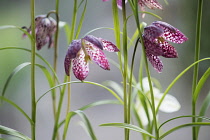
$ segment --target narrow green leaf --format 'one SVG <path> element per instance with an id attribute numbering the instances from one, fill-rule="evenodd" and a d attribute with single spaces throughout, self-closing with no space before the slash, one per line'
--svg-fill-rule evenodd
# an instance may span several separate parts
<path id="1" fill-rule="evenodd" d="M 32 140 L 30 138 L 15 130 L 4 126 L 0 125 L 0 134 L 10 135 L 16 137 L 21 138 L 23 140 Z"/>
<path id="2" fill-rule="evenodd" d="M 58 79 L 57 75 L 54 70 L 50 64 L 49 62 L 48 64 L 48 61 L 42 57 L 42 56 L 37 53 L 36 52 L 36 56 L 40 58 L 50 69 L 53 73 L 58 83 L 60 83 Z M 25 48 L 15 47 L 2 47 L 4 48 L 0 48 L 0 50 L 9 50 L 11 49 L 14 50 L 12 49 L 17 50 L 22 50 L 27 52 L 31 52 L 31 50 Z"/>
<path id="3" fill-rule="evenodd" d="M 33 122 L 27 114 L 16 104 L 12 101 L 2 96 L 0 96 L 0 99 L 3 100 L 8 103 L 14 107 L 24 115 L 26 119 L 31 123 L 29 124 L 33 124 Z"/>
<path id="4" fill-rule="evenodd" d="M 166 95 L 177 81 L 191 68 L 198 63 L 199 63 L 206 60 L 210 60 L 210 58 L 204 58 L 202 59 L 201 59 L 195 62 L 182 71 L 170 84 L 165 91 L 161 99 L 158 104 L 157 108 L 156 109 L 156 113 L 158 113 L 159 108 Z"/>
<path id="5" fill-rule="evenodd" d="M 68 45 L 70 43 L 69 40 L 71 32 L 71 28 L 69 24 L 67 22 L 61 21 L 59 23 L 60 28 L 64 28 L 64 30 L 66 34 L 66 40 L 68 41 Z"/>
<path id="6" fill-rule="evenodd" d="M 201 89 L 210 75 L 210 68 L 207 69 L 207 70 L 203 75 L 199 81 L 195 89 L 195 91 L 193 95 L 193 100 L 196 105 L 196 102 L 197 100 Z"/>
<path id="7" fill-rule="evenodd" d="M 69 123 L 72 117 L 77 114 L 78 115 L 80 116 L 84 124 L 85 129 L 88 133 L 88 134 L 91 138 L 93 140 L 97 140 L 97 139 L 95 135 L 91 125 L 90 122 L 87 117 L 83 112 L 84 111 L 78 110 L 76 111 L 69 112 L 66 118 L 65 123 L 63 136 L 63 140 L 64 140 L 66 139 L 66 135 L 68 130 Z"/>
<path id="8" fill-rule="evenodd" d="M 108 126 L 117 127 L 124 128 L 139 132 L 149 136 L 152 138 L 155 138 L 155 136 L 154 136 L 145 130 L 137 126 L 131 124 L 121 123 L 109 123 L 105 124 L 101 124 L 100 126 Z"/>
<path id="9" fill-rule="evenodd" d="M 158 129 L 160 130 L 161 126 L 162 128 L 164 124 L 165 125 L 167 123 L 177 119 L 189 117 L 191 118 L 195 117 L 193 118 L 197 118 L 200 119 L 198 118 L 203 119 L 210 121 L 210 118 L 202 116 L 186 115 L 184 116 L 180 116 L 172 118 L 164 122 L 160 125 Z"/>
<path id="10" fill-rule="evenodd" d="M 208 122 L 194 122 L 196 123 L 191 123 L 180 125 L 171 129 L 163 134 L 163 135 L 160 136 L 159 140 L 163 139 L 165 137 L 173 132 L 182 128 L 190 127 L 199 126 L 210 126 L 210 123 Z"/>
<path id="11" fill-rule="evenodd" d="M 83 111 L 92 107 L 99 106 L 99 105 L 112 104 L 116 104 L 121 105 L 121 103 L 119 101 L 115 100 L 100 100 L 102 101 L 97 101 L 84 106 L 78 109 L 78 110 L 82 110 Z M 67 123 L 66 125 L 68 125 L 69 122 L 68 122 L 70 118 L 74 116 L 75 114 L 76 113 L 70 114 L 72 113 L 68 114 L 68 117 L 66 118 L 67 120 L 66 124 Z M 65 120 L 63 120 L 59 125 L 60 128 L 64 122 L 65 124 Z"/>
<path id="12" fill-rule="evenodd" d="M 39 101 L 40 100 L 49 92 L 54 89 L 68 84 L 77 83 L 85 83 L 95 85 L 103 88 L 107 90 L 115 97 L 123 104 L 123 101 L 122 100 L 114 91 L 107 87 L 98 83 L 96 83 L 88 81 L 73 81 L 69 82 L 63 83 L 51 88 L 42 95 L 41 95 L 37 101 L 38 103 Z"/>
<path id="13" fill-rule="evenodd" d="M 116 82 L 114 81 L 107 81 L 103 82 L 103 85 L 108 86 L 115 90 L 116 94 L 117 92 L 118 94 L 123 100 L 123 87 Z"/>
<path id="14" fill-rule="evenodd" d="M 200 111 L 199 116 L 203 116 L 207 113 L 206 112 L 208 109 L 210 105 L 210 91 L 204 100 L 201 106 L 201 107 Z M 203 118 L 199 118 L 198 117 L 197 122 L 202 122 Z M 197 137 L 200 129 L 200 127 L 197 127 L 197 132 L 196 130 L 197 135 Z"/>
<path id="15" fill-rule="evenodd" d="M 75 113 L 76 113 L 80 116 L 84 123 L 84 125 L 87 131 L 89 136 L 90 136 L 92 140 L 97 140 L 96 136 L 95 135 L 90 122 L 86 115 L 84 114 L 85 113 L 79 110 L 75 111 Z"/>
<path id="16" fill-rule="evenodd" d="M 32 36 L 24 29 L 20 27 L 12 25 L 3 25 L 5 26 L 0 26 L 0 30 L 7 29 L 18 29 L 28 36 L 30 40 L 31 39 L 32 41 Z"/>
<path id="17" fill-rule="evenodd" d="M 3 87 L 2 96 L 5 96 L 5 92 L 8 86 L 10 81 L 11 81 L 12 77 L 14 76 L 25 67 L 31 64 L 30 62 L 26 62 L 24 63 L 23 63 L 17 66 L 9 76 L 4 86 Z"/>
<path id="18" fill-rule="evenodd" d="M 83 23 L 86 11 L 87 4 L 87 0 L 85 0 L 85 3 L 82 14 L 80 18 L 80 21 L 79 21 L 76 33 L 75 39 L 77 39 L 79 36 Z M 82 0 L 82 2 L 83 2 L 83 1 Z"/>

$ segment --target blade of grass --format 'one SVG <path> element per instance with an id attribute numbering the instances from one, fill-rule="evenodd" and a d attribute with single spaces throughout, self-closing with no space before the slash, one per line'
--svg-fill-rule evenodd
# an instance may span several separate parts
<path id="1" fill-rule="evenodd" d="M 0 134 L 10 135 L 16 137 L 21 138 L 23 140 L 32 140 L 30 138 L 15 130 L 4 126 L 0 125 Z"/>

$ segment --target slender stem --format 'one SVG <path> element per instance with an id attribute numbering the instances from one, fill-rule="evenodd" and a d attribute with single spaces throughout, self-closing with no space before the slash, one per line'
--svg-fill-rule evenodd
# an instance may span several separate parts
<path id="1" fill-rule="evenodd" d="M 135 0 L 134 7 L 132 7 L 133 13 L 135 17 L 136 23 L 139 33 L 139 37 L 142 44 L 142 49 L 144 61 L 145 63 L 146 71 L 148 78 L 150 90 L 151 96 L 152 108 L 153 118 L 155 130 L 156 135 L 156 139 L 158 140 L 159 138 L 159 134 L 157 121 L 155 108 L 155 104 L 154 97 L 153 88 L 151 80 L 151 77 L 148 65 L 147 56 L 146 58 L 146 53 L 144 45 L 144 43 L 142 35 L 140 28 L 139 18 L 138 11 L 138 0 Z M 129 3 L 132 4 L 134 3 Z"/>
<path id="2" fill-rule="evenodd" d="M 35 0 L 31 0 L 31 28 L 32 32 L 31 37 L 32 35 L 31 44 L 31 107 L 32 111 L 31 113 L 33 124 L 31 124 L 31 139 L 34 140 L 36 139 L 36 99 L 35 82 L 35 61 L 36 47 L 36 43 L 35 39 L 36 41 L 35 28 Z"/>
<path id="3" fill-rule="evenodd" d="M 70 37 L 70 42 L 73 40 L 74 36 L 75 29 L 77 14 L 77 0 L 74 0 L 74 6 L 72 20 L 71 30 Z"/>
<path id="4" fill-rule="evenodd" d="M 54 127 L 53 132 L 52 140 L 55 140 L 57 136 L 58 132 L 58 125 L 60 117 L 61 109 L 63 101 L 64 93 L 66 92 L 61 92 L 59 100 L 58 107 L 56 115 Z"/>
<path id="5" fill-rule="evenodd" d="M 118 57 L 120 68 L 121 73 L 123 76 L 122 61 L 121 52 L 122 52 L 121 48 L 120 33 L 120 25 L 118 13 L 117 1 L 115 0 L 113 0 L 112 3 L 113 20 L 114 24 L 114 31 L 116 42 L 116 44 L 118 48 L 120 51 L 119 53 L 118 51 Z"/>
<path id="6" fill-rule="evenodd" d="M 125 0 L 122 0 L 122 7 L 123 23 L 124 27 L 123 28 L 123 47 L 124 61 L 124 65 L 123 78 L 124 100 L 124 123 L 129 123 L 128 116 L 129 112 L 128 111 L 128 104 L 127 87 L 127 74 L 128 58 L 127 41 L 127 32 L 126 21 L 127 23 L 126 17 L 126 13 Z M 125 140 L 129 140 L 129 129 L 125 129 Z"/>
<path id="7" fill-rule="evenodd" d="M 68 115 L 68 113 L 70 112 L 70 109 L 71 109 L 71 104 L 70 103 L 71 103 L 71 84 L 68 84 L 68 88 L 67 89 L 68 89 L 68 97 L 67 97 L 67 110 L 66 110 L 66 115 Z M 68 76 L 67 82 L 70 82 L 71 81 L 71 76 Z M 71 67 L 71 66 L 70 66 Z M 71 68 L 70 69 L 71 69 Z"/>
<path id="8" fill-rule="evenodd" d="M 138 38 L 135 45 L 134 49 L 131 63 L 130 78 L 129 84 L 128 97 L 128 123 L 130 123 L 131 117 L 130 113 L 131 113 L 130 109 L 131 111 L 131 104 L 132 90 L 132 83 L 133 75 L 132 77 L 133 73 L 134 65 L 135 56 L 138 44 L 139 40 L 139 38 Z"/>
<path id="9" fill-rule="evenodd" d="M 201 32 L 202 15 L 203 0 L 198 0 L 197 16 L 196 31 L 196 36 L 195 49 L 194 62 L 198 61 L 199 60 L 200 52 L 200 48 Z M 196 64 L 194 67 L 193 79 L 192 94 L 192 115 L 196 115 L 196 104 L 193 100 L 194 92 L 197 84 L 198 78 L 199 64 Z M 196 127 L 192 127 L 192 134 L 193 140 L 197 140 L 198 138 L 196 131 Z M 192 122 L 196 122 L 196 120 L 193 116 L 192 118 Z"/>

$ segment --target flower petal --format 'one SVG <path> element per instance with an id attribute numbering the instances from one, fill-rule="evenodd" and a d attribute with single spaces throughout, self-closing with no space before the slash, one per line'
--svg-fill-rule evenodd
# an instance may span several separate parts
<path id="1" fill-rule="evenodd" d="M 67 51 L 65 59 L 64 64 L 66 75 L 70 76 L 69 75 L 69 69 L 71 61 L 74 57 L 75 59 L 78 53 L 81 49 L 81 40 L 73 40 L 69 46 L 68 51 Z"/>
<path id="2" fill-rule="evenodd" d="M 160 110 L 167 113 L 170 113 L 178 111 L 181 107 L 181 106 L 177 99 L 173 96 L 169 94 L 167 94 L 164 99 L 161 105 L 160 106 Z M 162 99 L 163 94 L 161 92 L 160 94 L 156 94 L 155 97 L 156 99 L 160 101 L 161 97 Z"/>
<path id="3" fill-rule="evenodd" d="M 164 53 L 162 48 L 160 44 L 161 43 L 156 43 L 156 41 L 152 41 L 148 40 L 145 36 L 143 36 L 144 40 L 144 43 L 146 52 L 152 54 L 156 56 L 162 56 Z"/>
<path id="4" fill-rule="evenodd" d="M 180 44 L 188 40 L 188 38 L 180 31 L 176 28 L 169 24 L 165 22 L 160 21 L 156 21 L 152 23 L 154 25 L 163 29 L 164 31 L 163 37 L 167 40 L 172 42 L 175 43 Z"/>
<path id="5" fill-rule="evenodd" d="M 165 41 L 161 43 L 160 44 L 160 45 L 162 49 L 163 53 L 162 56 L 168 58 L 177 58 L 178 56 L 178 54 L 175 48 L 167 42 Z"/>
<path id="6" fill-rule="evenodd" d="M 96 37 L 92 35 L 88 35 L 83 38 L 85 40 L 85 44 L 88 42 L 92 43 L 94 45 L 100 49 L 103 50 L 103 45 L 99 39 L 99 38 Z"/>
<path id="7" fill-rule="evenodd" d="M 117 0 L 117 5 L 119 9 L 122 9 L 122 0 Z M 127 0 L 125 0 L 125 3 L 127 3 Z"/>
<path id="8" fill-rule="evenodd" d="M 163 64 L 159 57 L 154 55 L 150 53 L 145 54 L 147 55 L 147 57 L 154 68 L 156 70 L 160 73 L 161 71 L 162 73 L 163 65 Z"/>
<path id="9" fill-rule="evenodd" d="M 158 9 L 162 9 L 162 6 L 156 1 L 158 0 L 139 0 L 138 2 L 140 6 L 144 6 L 144 5 L 151 9 L 156 9 L 154 8 Z"/>
<path id="10" fill-rule="evenodd" d="M 103 49 L 110 52 L 117 52 L 120 50 L 115 46 L 116 45 L 111 42 L 101 38 L 99 38 L 101 41 L 103 45 Z"/>
<path id="11" fill-rule="evenodd" d="M 164 34 L 164 30 L 158 27 L 153 25 L 150 25 L 144 28 L 144 32 L 143 36 L 149 40 L 149 41 L 154 42 L 154 40 L 158 38 L 159 37 Z"/>
<path id="12" fill-rule="evenodd" d="M 89 70 L 89 63 L 86 63 L 85 58 L 84 59 L 85 55 L 83 51 L 79 51 L 81 52 L 79 54 L 76 58 L 72 59 L 73 67 L 72 66 L 73 72 L 76 78 L 82 81 L 88 76 Z"/>
<path id="13" fill-rule="evenodd" d="M 102 50 L 99 49 L 93 45 L 89 43 L 90 44 L 85 44 L 89 46 L 86 47 L 86 49 L 92 60 L 102 68 L 106 70 L 110 70 L 110 67 L 107 59 L 105 55 Z"/>

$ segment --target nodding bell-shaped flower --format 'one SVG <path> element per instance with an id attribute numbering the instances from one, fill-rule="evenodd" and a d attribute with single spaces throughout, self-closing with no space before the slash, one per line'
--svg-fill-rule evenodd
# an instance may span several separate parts
<path id="1" fill-rule="evenodd" d="M 95 63 L 105 70 L 110 70 L 110 66 L 106 57 L 103 51 L 101 50 L 105 50 L 111 52 L 118 52 L 119 50 L 112 42 L 105 40 L 101 38 L 97 38 L 97 37 L 90 35 L 88 35 L 83 38 L 78 40 L 73 40 L 70 45 L 67 52 L 65 59 L 64 64 L 66 75 L 68 75 L 69 77 L 70 71 L 70 67 L 71 63 L 73 64 L 72 67 L 73 72 L 76 78 L 82 81 L 88 76 L 89 70 L 89 61 L 93 60 Z"/>
<path id="2" fill-rule="evenodd" d="M 150 9 L 162 9 L 162 7 L 158 2 L 157 0 L 138 0 L 138 4 L 141 10 L 144 11 L 145 11 L 145 7 L 148 7 Z M 117 0 L 117 5 L 119 9 L 122 9 L 122 0 Z M 146 14 L 142 14 L 142 17 L 146 16 L 144 15 Z M 106 1 L 110 1 L 108 0 L 102 0 L 105 2 Z M 125 3 L 127 3 L 127 0 L 125 0 Z"/>
<path id="3" fill-rule="evenodd" d="M 183 43 L 189 39 L 180 31 L 176 28 L 169 24 L 165 22 L 159 21 L 155 21 L 150 25 L 144 28 L 144 32 L 143 37 L 146 54 L 147 58 L 148 58 L 152 65 L 158 72 L 162 72 L 163 66 L 163 64 L 160 59 L 159 56 L 162 56 L 166 58 L 177 58 L 178 56 L 178 54 L 175 48 L 166 41 L 168 41 L 179 44 Z"/>
<path id="4" fill-rule="evenodd" d="M 157 0 L 138 0 L 138 2 L 139 6 L 142 11 L 145 11 L 145 6 L 149 8 L 150 9 L 162 9 L 162 7 L 158 2 Z M 145 16 L 144 12 L 142 15 L 142 18 L 146 17 Z"/>
<path id="5" fill-rule="evenodd" d="M 54 43 L 53 40 L 53 36 L 56 31 L 56 24 L 57 24 L 55 20 L 53 18 L 49 17 L 45 16 L 47 15 L 40 15 L 35 18 L 35 28 L 36 40 L 36 44 L 37 50 L 39 50 L 45 45 L 48 43 L 48 48 L 51 48 L 52 47 Z M 31 27 L 27 28 L 28 27 L 23 27 L 21 28 L 26 28 L 28 33 L 32 34 L 31 33 Z M 24 35 L 23 33 L 23 37 L 26 37 L 25 33 Z"/>

